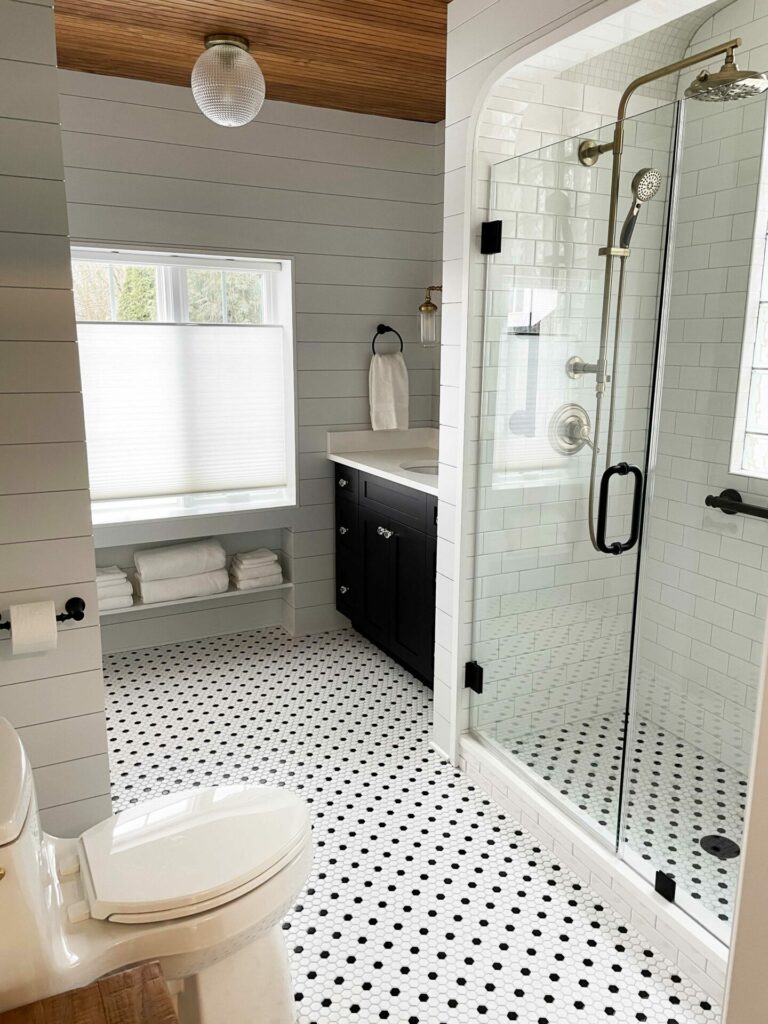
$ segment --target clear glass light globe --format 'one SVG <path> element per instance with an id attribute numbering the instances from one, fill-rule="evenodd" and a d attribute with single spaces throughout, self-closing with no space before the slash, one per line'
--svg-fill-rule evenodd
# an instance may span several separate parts
<path id="1" fill-rule="evenodd" d="M 203 52 L 194 65 L 191 78 L 191 86 L 194 99 L 205 116 L 219 125 L 232 127 L 245 125 L 256 117 L 264 102 L 266 90 L 264 77 L 258 64 L 248 52 L 231 43 L 216 43 Z"/>

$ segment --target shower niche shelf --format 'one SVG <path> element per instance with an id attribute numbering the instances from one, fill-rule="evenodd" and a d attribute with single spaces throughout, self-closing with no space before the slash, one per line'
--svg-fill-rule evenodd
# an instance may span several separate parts
<path id="1" fill-rule="evenodd" d="M 147 604 L 139 602 L 127 607 L 100 611 L 99 616 L 100 620 L 111 619 L 120 619 L 129 617 L 138 612 L 151 612 L 156 609 L 194 605 L 225 599 L 231 599 L 233 603 L 254 598 L 263 594 L 287 591 L 293 589 L 293 584 L 288 581 L 278 585 L 253 590 L 243 591 L 232 588 L 220 593 L 211 595 L 187 598 L 174 601 L 158 602 Z"/>

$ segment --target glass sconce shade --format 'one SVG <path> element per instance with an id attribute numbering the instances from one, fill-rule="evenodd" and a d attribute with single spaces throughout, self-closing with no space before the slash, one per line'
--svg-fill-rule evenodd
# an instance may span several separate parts
<path id="1" fill-rule="evenodd" d="M 235 36 L 214 35 L 205 38 L 206 49 L 197 60 L 192 71 L 191 82 L 193 97 L 203 114 L 217 124 L 230 127 L 242 126 L 255 119 L 263 104 L 266 92 L 265 80 L 260 67 L 248 51 L 248 41 Z"/>

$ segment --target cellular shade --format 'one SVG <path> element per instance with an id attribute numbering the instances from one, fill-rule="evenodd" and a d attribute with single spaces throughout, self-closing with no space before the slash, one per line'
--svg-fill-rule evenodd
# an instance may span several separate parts
<path id="1" fill-rule="evenodd" d="M 91 494 L 93 501 L 233 491 L 286 485 L 287 478 L 286 374 L 288 370 L 283 328 L 271 326 L 81 323 L 78 328 Z"/>

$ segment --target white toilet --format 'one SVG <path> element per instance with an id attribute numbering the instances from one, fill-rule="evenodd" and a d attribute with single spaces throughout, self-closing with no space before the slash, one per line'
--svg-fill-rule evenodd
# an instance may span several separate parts
<path id="1" fill-rule="evenodd" d="M 146 802 L 105 820 L 74 839 L 53 838 L 41 830 L 30 767 L 17 733 L 6 719 L 0 718 L 0 1011 L 89 983 L 104 975 L 144 961 L 159 960 L 167 979 L 179 979 L 179 1014 L 183 1024 L 290 1024 L 295 1020 L 293 995 L 281 922 L 308 877 L 311 861 L 310 815 L 305 801 L 281 788 L 238 785 L 189 790 Z"/>

